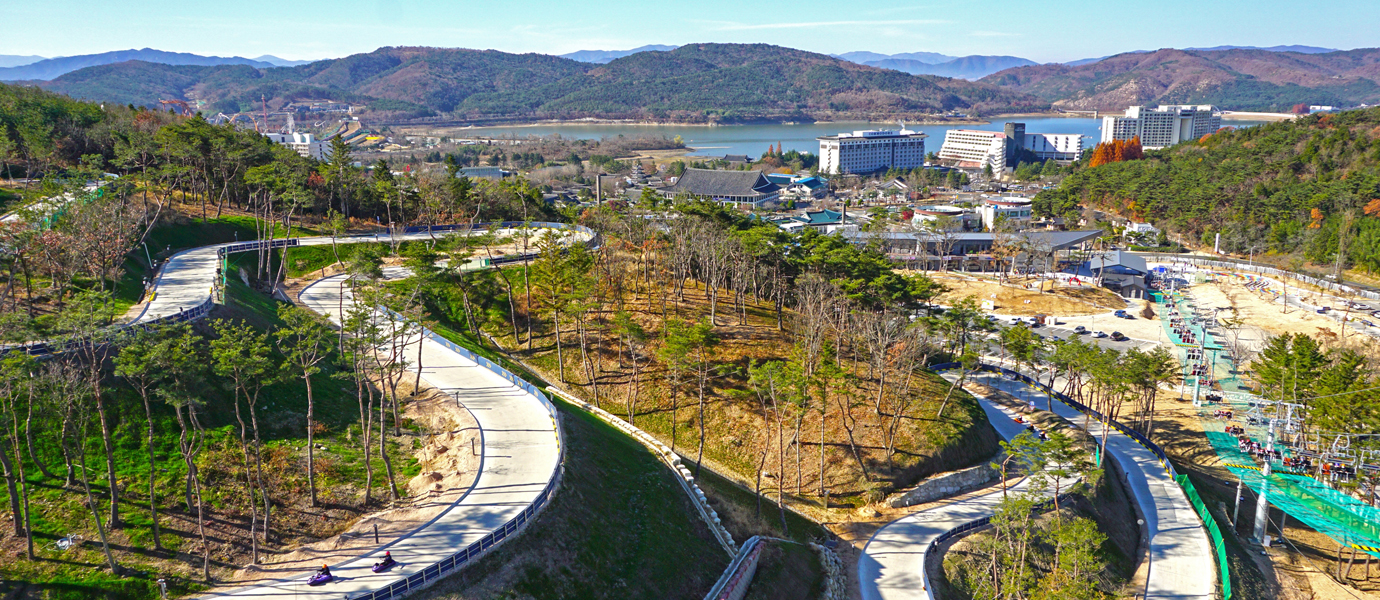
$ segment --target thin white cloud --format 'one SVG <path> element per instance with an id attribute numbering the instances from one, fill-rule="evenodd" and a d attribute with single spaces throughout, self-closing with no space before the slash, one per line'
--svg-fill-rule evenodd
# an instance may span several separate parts
<path id="1" fill-rule="evenodd" d="M 1018 37 L 1020 34 L 1005 32 L 989 31 L 980 30 L 971 32 L 969 36 L 976 37 Z"/>
<path id="2" fill-rule="evenodd" d="M 802 29 L 836 27 L 874 27 L 908 25 L 929 25 L 946 24 L 950 21 L 922 19 L 912 19 L 908 20 L 853 20 L 802 22 L 772 23 L 754 23 L 718 22 L 715 30 L 722 31 L 778 30 L 785 29 Z"/>

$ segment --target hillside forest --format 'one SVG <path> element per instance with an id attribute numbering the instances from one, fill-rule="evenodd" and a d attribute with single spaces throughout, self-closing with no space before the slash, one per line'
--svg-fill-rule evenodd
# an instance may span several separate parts
<path id="1" fill-rule="evenodd" d="M 1380 144 L 1380 108 L 1303 117 L 1297 120 L 1235 130 L 1226 128 L 1201 139 L 1162 150 L 1144 152 L 1144 159 L 1109 161 L 1092 167 L 1093 155 L 1075 167 L 1058 188 L 1041 192 L 1033 202 L 1036 213 L 1078 219 L 1086 208 L 1102 210 L 1142 222 L 1151 222 L 1191 245 L 1212 248 L 1219 233 L 1221 251 L 1238 255 L 1276 255 L 1281 263 L 1299 266 L 1308 263 L 1327 266 L 1329 271 L 1354 267 L 1371 274 L 1380 269 Z"/>
<path id="2" fill-rule="evenodd" d="M 137 304 L 158 264 L 180 249 L 219 242 L 374 231 L 393 225 L 569 219 L 524 181 L 475 181 L 455 176 L 455 164 L 429 174 L 358 168 L 341 144 L 324 163 L 306 159 L 249 133 L 156 111 L 90 104 L 31 88 L 0 86 L 0 125 L 5 203 L 26 218 L 4 225 L 0 331 L 9 342 L 107 340 L 39 363 L 15 353 L 0 370 L 0 448 L 6 485 L 0 496 L 13 518 L 0 543 L 15 559 L 0 566 L 4 578 L 35 597 L 93 594 L 138 598 L 157 596 L 152 573 L 167 577 L 175 595 L 204 589 L 300 544 L 338 534 L 366 514 L 405 501 L 428 429 L 409 412 L 425 393 L 408 377 L 401 332 L 373 326 L 364 309 L 351 313 L 338 334 L 318 315 L 268 299 L 267 288 L 344 270 L 355 275 L 357 294 L 425 323 L 496 361 L 526 349 L 534 380 L 589 388 L 590 397 L 735 477 L 755 480 L 756 507 L 734 512 L 748 529 L 780 519 L 779 531 L 789 529 L 785 495 L 823 494 L 831 506 L 861 505 L 927 474 L 984 460 L 996 442 L 973 398 L 925 370 L 926 364 L 959 354 L 978 325 L 974 308 L 911 322 L 941 288 L 922 274 L 895 274 L 880 252 L 820 236 L 786 237 L 712 206 L 687 201 L 672 209 L 686 229 L 663 235 L 640 219 L 599 211 L 574 217 L 614 236 L 595 251 L 540 246 L 542 258 L 514 269 L 465 271 L 458 266 L 515 241 L 477 235 L 410 244 L 344 244 L 240 255 L 231 263 L 224 304 L 205 322 L 124 333 L 117 326 Z M 413 278 L 388 283 L 380 275 L 384 264 L 412 267 Z M 847 330 L 865 320 L 878 333 L 869 342 Z"/>

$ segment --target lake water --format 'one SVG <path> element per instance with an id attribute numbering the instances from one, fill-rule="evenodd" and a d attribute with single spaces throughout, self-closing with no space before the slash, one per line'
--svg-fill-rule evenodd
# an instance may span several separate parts
<path id="1" fill-rule="evenodd" d="M 672 138 L 679 134 L 697 156 L 721 156 L 727 154 L 745 154 L 755 158 L 779 142 L 785 151 L 794 150 L 818 154 L 819 148 L 817 137 L 864 129 L 896 129 L 898 123 L 833 122 L 831 123 L 727 125 L 710 126 L 686 125 L 591 124 L 568 123 L 526 126 L 484 127 L 455 130 L 448 135 L 462 138 L 467 135 L 491 137 L 517 137 L 558 135 L 578 139 L 601 139 L 606 137 L 660 135 Z M 988 124 L 907 125 L 908 129 L 929 134 L 926 151 L 937 152 L 948 129 L 969 129 L 1001 131 L 1007 121 L 1026 123 L 1026 133 L 1043 133 L 1080 134 L 1084 136 L 1084 148 L 1091 149 L 1100 138 L 1101 119 L 1052 117 L 1001 117 Z M 1258 125 L 1259 121 L 1223 121 L 1224 126 L 1240 127 Z"/>

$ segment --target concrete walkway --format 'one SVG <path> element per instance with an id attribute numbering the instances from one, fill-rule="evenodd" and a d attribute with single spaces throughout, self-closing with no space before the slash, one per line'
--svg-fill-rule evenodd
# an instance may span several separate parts
<path id="1" fill-rule="evenodd" d="M 1153 452 L 1113 428 L 1107 440 L 1107 451 L 1127 475 L 1132 493 L 1146 518 L 1150 544 L 1148 599 L 1209 599 L 1216 593 L 1215 557 L 1202 524 L 1180 487 L 1168 475 Z M 879 530 L 865 548 L 858 571 L 865 600 L 934 600 L 923 573 L 924 553 L 933 539 L 953 527 L 991 514 L 991 507 L 1001 500 L 999 492 L 911 514 Z M 1046 408 L 1048 396 L 1038 389 L 987 372 L 968 377 L 1022 399 L 1035 399 L 1038 408 Z M 997 433 L 1008 439 L 1020 432 L 1010 415 L 978 397 Z M 1075 425 L 1083 425 L 1083 414 L 1059 401 L 1053 402 L 1054 412 Z M 1089 422 L 1089 432 L 1101 442 L 1102 424 Z"/>
<path id="2" fill-rule="evenodd" d="M 445 393 L 456 394 L 474 415 L 481 429 L 482 455 L 480 472 L 471 490 L 434 520 L 387 546 L 380 547 L 330 568 L 337 579 L 323 586 L 307 587 L 310 572 L 284 573 L 282 579 L 266 584 L 259 582 L 239 588 L 228 587 L 198 596 L 202 598 L 348 598 L 386 587 L 455 554 L 511 521 L 539 497 L 560 467 L 560 434 L 551 411 L 540 399 L 430 338 L 422 341 L 422 378 Z M 136 323 L 195 309 L 209 300 L 218 264 L 216 245 L 181 252 L 168 261 L 157 280 L 155 298 L 145 306 Z M 305 288 L 299 298 L 305 305 L 339 322 L 338 308 L 343 297 L 347 311 L 352 303 L 342 275 L 321 280 Z M 373 574 L 370 567 L 388 549 L 399 564 L 385 573 Z M 339 238 L 336 243 L 388 242 L 388 235 Z M 328 238 L 301 238 L 301 245 L 331 244 Z M 430 239 L 431 233 L 399 235 L 393 239 Z M 415 363 L 417 347 L 414 339 L 407 354 Z"/>

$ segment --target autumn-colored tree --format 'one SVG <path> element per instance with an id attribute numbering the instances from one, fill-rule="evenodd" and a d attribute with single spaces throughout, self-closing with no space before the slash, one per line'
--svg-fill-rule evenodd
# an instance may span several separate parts
<path id="1" fill-rule="evenodd" d="M 1101 166 L 1106 163 L 1104 152 L 1104 144 L 1099 144 L 1094 147 L 1090 160 L 1089 165 L 1090 168 Z"/>
<path id="2" fill-rule="evenodd" d="M 1364 214 L 1368 216 L 1375 216 L 1380 213 L 1380 198 L 1376 198 L 1368 202 L 1363 208 Z"/>
<path id="3" fill-rule="evenodd" d="M 1144 157 L 1142 145 L 1139 136 L 1135 136 L 1124 145 L 1119 159 L 1123 161 L 1138 160 Z"/>
<path id="4" fill-rule="evenodd" d="M 1311 221 L 1308 227 L 1311 229 L 1319 229 L 1326 216 L 1317 208 L 1312 208 L 1310 212 L 1310 217 Z"/>

